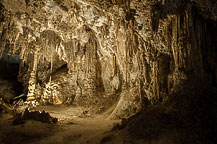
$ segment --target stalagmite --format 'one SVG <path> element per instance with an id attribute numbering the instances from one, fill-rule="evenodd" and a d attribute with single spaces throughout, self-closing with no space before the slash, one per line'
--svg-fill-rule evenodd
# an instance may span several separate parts
<path id="1" fill-rule="evenodd" d="M 34 94 L 36 86 L 36 78 L 37 68 L 38 56 L 40 49 L 40 47 L 36 45 L 35 44 L 34 58 L 32 66 L 32 69 L 30 75 L 29 81 L 28 84 L 29 82 L 28 88 L 27 101 L 33 101 L 35 100 L 35 96 Z"/>
<path id="2" fill-rule="evenodd" d="M 168 136 L 166 128 L 174 128 L 169 133 L 175 137 L 191 135 L 176 133 L 177 128 L 182 129 L 179 125 L 187 127 L 181 117 L 190 117 L 190 121 L 197 120 L 196 125 L 193 129 L 200 125 L 199 120 L 191 112 L 182 114 L 182 109 L 191 111 L 193 105 L 199 101 L 195 95 L 201 92 L 194 89 L 202 89 L 207 87 L 215 88 L 217 83 L 217 56 L 216 52 L 217 10 L 217 2 L 213 0 L 116 0 L 49 0 L 45 1 L 39 0 L 0 0 L 0 67 L 2 71 L 6 69 L 4 65 L 20 68 L 17 76 L 14 71 L 12 76 L 5 76 L 0 74 L 0 98 L 6 95 L 16 95 L 10 85 L 3 80 L 8 77 L 9 81 L 19 81 L 23 87 L 22 92 L 27 98 L 26 103 L 55 107 L 66 104 L 71 108 L 71 104 L 77 108 L 82 108 L 82 114 L 77 117 L 82 118 L 90 114 L 104 114 L 111 119 L 123 119 L 123 129 L 127 131 L 129 126 L 133 129 L 131 133 L 137 132 L 137 120 L 147 122 L 140 128 L 144 127 L 150 130 L 150 135 L 144 131 L 148 135 L 141 135 L 142 138 L 156 137 L 170 141 L 174 142 Z M 155 131 L 155 127 L 161 127 L 161 122 L 169 127 L 163 127 L 161 131 L 156 130 L 156 134 L 152 135 L 151 130 Z M 113 137 L 98 143 L 113 143 Z M 155 139 L 148 141 L 140 141 L 140 143 L 155 143 Z M 173 124 L 174 117 L 171 113 L 175 115 L 179 124 Z M 130 117 L 130 125 L 126 124 L 125 119 Z M 207 108 L 201 114 L 211 110 Z M 188 101 L 193 103 L 186 106 Z M 65 138 L 59 143 L 64 143 Z M 210 117 L 203 121 L 209 121 Z M 164 131 L 165 135 L 159 135 Z M 6 85 L 2 87 L 1 82 Z M 202 108 L 204 103 L 200 102 Z M 164 120 L 159 122 L 158 118 Z M 208 99 L 208 95 L 203 99 Z M 212 100 L 206 102 L 212 103 Z"/>

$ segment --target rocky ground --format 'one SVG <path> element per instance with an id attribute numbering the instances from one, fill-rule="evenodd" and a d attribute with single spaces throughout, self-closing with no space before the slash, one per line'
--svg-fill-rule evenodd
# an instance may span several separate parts
<path id="1" fill-rule="evenodd" d="M 4 109 L 8 109 L 0 116 L 0 143 L 7 144 L 20 143 L 59 144 L 87 144 L 85 143 L 94 144 L 184 144 L 215 144 L 217 141 L 215 135 L 217 131 L 217 118 L 216 114 L 217 104 L 217 90 L 208 86 L 205 86 L 197 80 L 192 80 L 186 81 L 182 84 L 185 91 L 181 89 L 170 95 L 168 99 L 164 102 L 149 106 L 127 119 L 112 120 L 126 113 L 125 105 L 130 105 L 121 98 L 118 102 L 101 113 L 93 113 L 84 107 L 60 105 L 40 106 L 31 110 L 32 111 L 41 111 L 45 110 L 53 117 L 59 118 L 57 123 L 46 123 L 30 120 L 25 120 L 23 124 L 13 125 L 15 112 L 7 107 L 1 107 Z"/>
<path id="2" fill-rule="evenodd" d="M 116 126 L 113 132 L 107 135 L 112 141 L 116 141 L 118 135 L 124 137 L 123 142 L 129 144 L 133 143 L 138 144 L 213 144 L 217 143 L 216 132 L 217 134 L 217 96 L 217 90 L 214 88 L 210 88 L 210 86 L 205 86 L 198 80 L 192 80 L 183 82 L 183 90 L 177 90 L 177 93 L 171 94 L 166 102 L 159 103 L 153 106 L 149 106 L 130 118 L 122 121 L 121 125 Z"/>
<path id="3" fill-rule="evenodd" d="M 13 125 L 14 117 L 18 112 L 26 109 L 25 103 L 20 109 L 22 102 L 16 107 L 8 105 L 0 105 L 0 127 L 0 143 L 76 143 L 145 144 L 216 144 L 217 123 L 217 92 L 212 89 L 217 89 L 217 32 L 217 24 L 217 2 L 213 0 L 119 0 L 45 0 L 0 0 L 0 57 L 6 58 L 13 54 L 19 58 L 16 68 L 5 71 L 5 65 L 0 66 L 0 76 L 13 72 L 13 76 L 0 80 L 0 96 L 7 104 L 11 98 L 19 95 L 13 85 L 16 79 L 23 84 L 22 92 L 27 98 L 28 103 L 53 106 L 40 106 L 35 110 L 44 110 L 54 117 L 60 119 L 56 125 L 23 119 L 25 124 Z M 113 119 L 122 119 L 121 124 L 117 124 Z M 64 106 L 58 104 L 66 104 L 71 106 Z"/>
<path id="4" fill-rule="evenodd" d="M 3 115 L 0 119 L 0 127 L 1 125 L 0 134 L 0 143 L 7 144 L 22 144 L 26 143 L 49 144 L 80 144 L 91 143 L 89 144 L 102 143 L 103 138 L 112 128 L 114 123 L 121 122 L 118 120 L 111 120 L 107 118 L 108 114 L 104 114 L 99 116 L 91 116 L 85 115 L 82 109 L 77 107 L 58 105 L 60 106 L 52 106 L 38 107 L 37 110 L 44 110 L 50 113 L 50 115 L 59 119 L 58 124 L 50 124 L 29 120 L 24 122 L 26 123 L 19 125 L 12 125 L 13 119 L 14 119 L 12 115 L 8 113 Z"/>

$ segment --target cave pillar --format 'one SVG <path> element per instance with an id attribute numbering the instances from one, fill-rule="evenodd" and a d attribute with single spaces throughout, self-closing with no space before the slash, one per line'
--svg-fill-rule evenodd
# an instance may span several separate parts
<path id="1" fill-rule="evenodd" d="M 28 88 L 27 101 L 35 101 L 36 99 L 35 95 L 36 81 L 37 64 L 38 59 L 39 49 L 40 49 L 39 46 L 35 46 L 34 56 L 33 61 L 32 71 L 31 71 L 29 80 L 28 84 Z"/>

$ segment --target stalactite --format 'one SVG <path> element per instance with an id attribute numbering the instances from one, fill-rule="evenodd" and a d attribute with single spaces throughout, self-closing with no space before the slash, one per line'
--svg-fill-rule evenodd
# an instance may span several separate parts
<path id="1" fill-rule="evenodd" d="M 175 64 L 175 68 L 178 68 L 178 63 L 177 48 L 177 20 L 175 19 L 173 19 L 172 24 L 172 38 L 173 36 L 172 48 L 173 56 Z"/>
<path id="2" fill-rule="evenodd" d="M 117 55 L 113 54 L 113 70 L 114 76 L 117 76 L 117 67 L 116 56 Z"/>
<path id="3" fill-rule="evenodd" d="M 1 58 L 6 46 L 6 42 L 8 35 L 8 31 L 7 27 L 3 26 L 3 31 L 2 29 L 1 37 L 0 50 L 0 58 Z"/>
<path id="4" fill-rule="evenodd" d="M 170 81 L 161 73 L 165 63 L 161 63 L 161 57 L 171 56 L 168 78 L 175 79 L 183 71 L 196 68 L 203 64 L 193 65 L 198 60 L 201 64 L 203 55 L 199 54 L 203 44 L 203 39 L 205 39 L 205 28 L 204 24 L 197 20 L 196 13 L 193 13 L 192 6 L 187 4 L 184 8 L 184 12 L 180 13 L 176 4 L 173 6 L 173 10 L 170 9 L 171 4 L 165 1 L 152 5 L 145 1 L 141 2 L 146 9 L 139 8 L 138 1 L 123 0 L 114 2 L 117 4 L 104 11 L 102 7 L 91 5 L 86 6 L 81 3 L 76 3 L 80 8 L 69 10 L 68 13 L 61 13 L 49 7 L 47 8 L 52 12 L 50 17 L 47 17 L 48 12 L 43 11 L 39 11 L 39 15 L 47 18 L 42 20 L 25 10 L 23 12 L 23 18 L 13 18 L 8 13 L 8 21 L 2 27 L 0 56 L 3 51 L 2 48 L 6 45 L 11 48 L 13 54 L 16 53 L 19 43 L 25 44 L 25 46 L 20 44 L 20 51 L 21 67 L 30 67 L 28 72 L 33 71 L 31 68 L 31 63 L 37 63 L 42 70 L 39 72 L 45 77 L 42 83 L 48 82 L 50 77 L 61 65 L 58 61 L 56 55 L 65 63 L 67 63 L 68 71 L 71 75 L 77 75 L 77 84 L 73 83 L 75 85 L 79 85 L 84 92 L 83 81 L 88 81 L 87 87 L 91 87 L 95 83 L 98 76 L 94 75 L 98 69 L 102 69 L 103 81 L 108 87 L 107 91 L 112 90 L 114 77 L 118 77 L 124 92 L 124 86 L 130 90 L 133 87 L 144 84 L 147 96 L 155 95 L 150 99 L 160 99 L 162 89 L 162 85 L 167 84 L 163 81 Z M 32 50 L 32 45 L 36 42 L 32 42 L 40 32 L 39 45 L 41 48 L 40 53 L 37 57 L 37 62 L 33 62 L 36 57 Z M 190 58 L 198 52 L 199 58 Z M 22 30 L 17 31 L 16 24 L 19 25 Z M 39 21 L 37 27 L 34 21 Z M 68 18 L 73 21 L 67 23 Z M 192 35 L 192 33 L 198 33 L 198 35 Z M 171 82 L 171 88 L 173 88 L 173 82 Z M 87 37 L 89 42 L 85 42 Z M 177 79 L 174 83 L 179 83 Z M 134 9 L 137 12 L 133 13 Z M 159 53 L 159 58 L 156 53 Z M 160 60 L 156 59 L 157 56 Z"/>
<path id="5" fill-rule="evenodd" d="M 54 53 L 52 50 L 51 54 L 51 58 L 50 56 L 51 62 L 50 74 L 52 74 L 53 70 L 53 59 L 54 55 L 53 57 Z"/>

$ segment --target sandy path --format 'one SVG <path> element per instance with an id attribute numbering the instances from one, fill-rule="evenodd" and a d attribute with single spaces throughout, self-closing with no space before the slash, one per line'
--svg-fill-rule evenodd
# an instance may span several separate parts
<path id="1" fill-rule="evenodd" d="M 27 143 L 42 144 L 85 144 L 89 143 L 90 144 L 94 144 L 101 143 L 102 138 L 107 134 L 105 133 L 112 129 L 114 123 L 120 121 L 114 121 L 107 119 L 107 116 L 103 115 L 98 116 L 94 117 L 85 117 L 81 108 L 76 107 L 56 106 L 48 106 L 44 107 L 37 108 L 41 110 L 43 109 L 48 112 L 53 116 L 58 118 L 59 122 L 56 124 L 47 124 L 39 122 L 33 121 L 28 121 L 24 124 L 15 126 L 11 125 L 12 121 L 12 116 L 9 114 L 5 114 L 0 120 L 0 144 L 4 143 L 7 144 L 23 144 Z"/>

